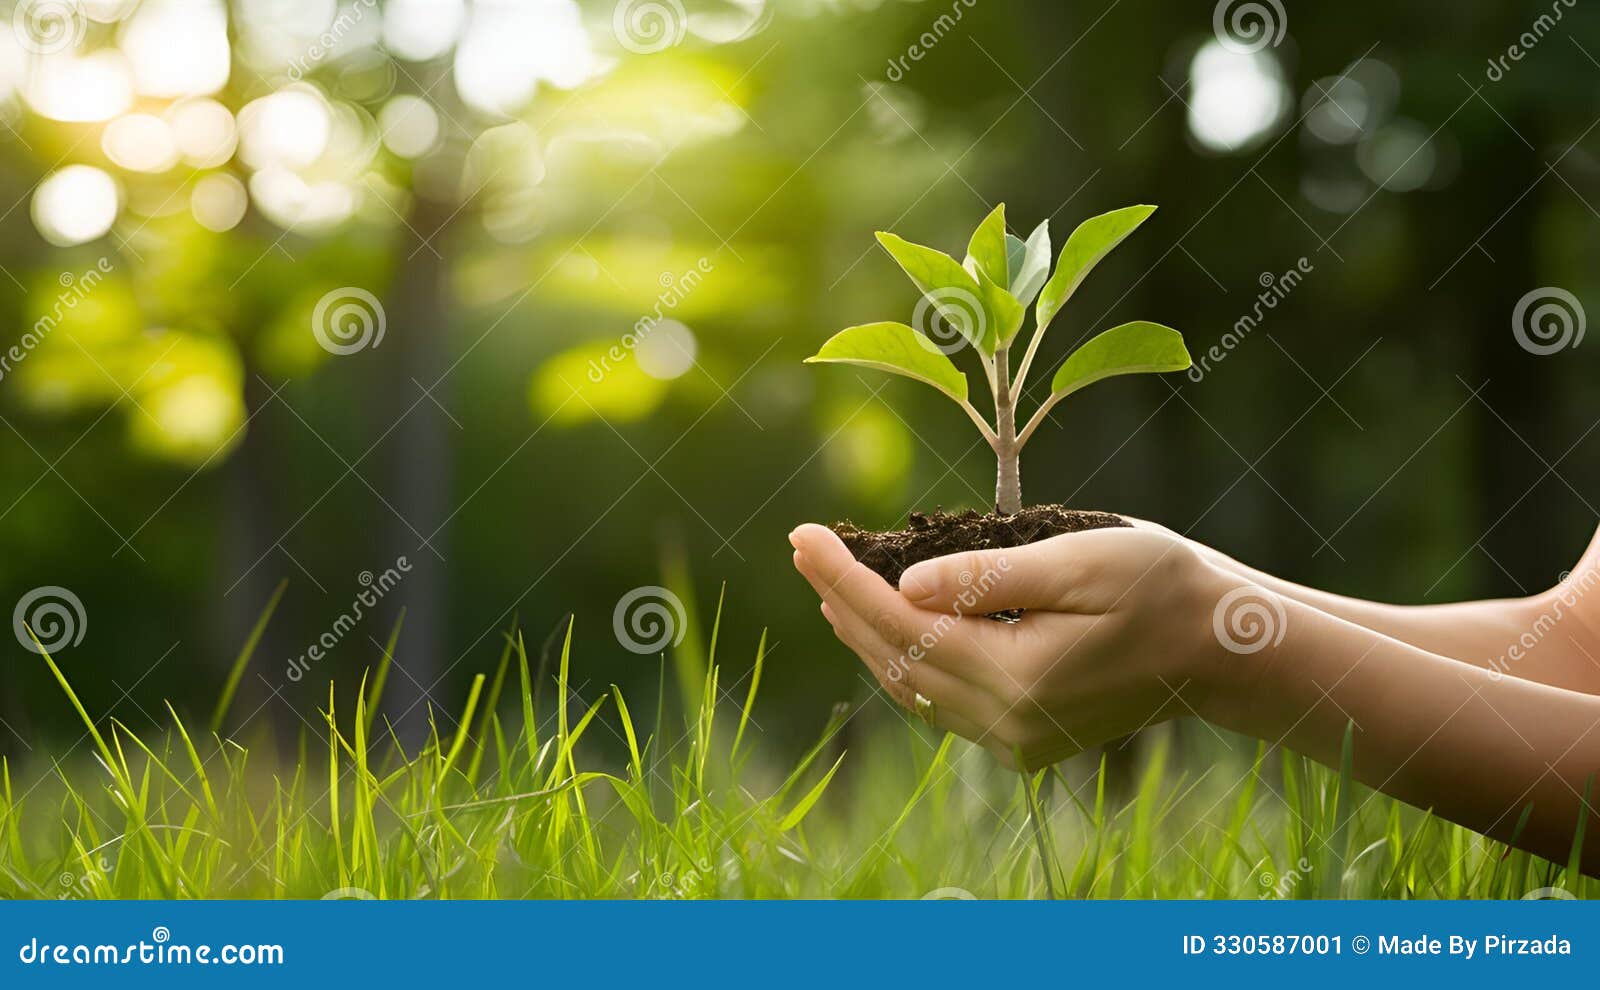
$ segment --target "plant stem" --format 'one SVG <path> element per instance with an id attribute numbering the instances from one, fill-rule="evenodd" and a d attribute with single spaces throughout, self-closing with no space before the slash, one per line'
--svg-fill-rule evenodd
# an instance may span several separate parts
<path id="1" fill-rule="evenodd" d="M 996 410 L 996 437 L 993 445 L 997 458 L 996 512 L 1001 515 L 1012 515 L 1021 509 L 1019 459 L 1020 445 L 1017 439 L 1015 417 L 1015 397 L 1010 384 L 1009 345 L 998 347 L 995 355 L 996 379 L 994 390 Z"/>

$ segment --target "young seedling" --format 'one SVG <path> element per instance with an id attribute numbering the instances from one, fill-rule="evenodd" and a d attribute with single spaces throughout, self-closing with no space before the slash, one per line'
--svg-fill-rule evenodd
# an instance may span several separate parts
<path id="1" fill-rule="evenodd" d="M 1017 405 L 1045 331 L 1092 268 L 1156 210 L 1141 204 L 1086 219 L 1068 238 L 1051 275 L 1048 221 L 1041 223 L 1025 241 L 1007 232 L 1003 204 L 987 216 L 972 235 L 963 264 L 941 252 L 881 231 L 876 237 L 922 292 L 911 323 L 879 322 L 846 328 L 827 341 L 807 362 L 856 364 L 900 374 L 930 385 L 961 405 L 997 456 L 996 512 L 1005 517 L 1021 510 L 1020 452 L 1056 403 L 1089 384 L 1118 374 L 1185 371 L 1192 362 L 1178 331 L 1147 321 L 1129 322 L 1104 331 L 1073 352 L 1054 373 L 1050 392 L 1021 429 L 1017 429 Z M 981 363 L 993 398 L 994 423 L 988 423 L 968 399 L 968 378 L 948 356 L 964 346 L 972 348 Z M 1033 335 L 1013 376 L 1010 352 L 1025 322 L 1026 309 L 1036 298 Z"/>

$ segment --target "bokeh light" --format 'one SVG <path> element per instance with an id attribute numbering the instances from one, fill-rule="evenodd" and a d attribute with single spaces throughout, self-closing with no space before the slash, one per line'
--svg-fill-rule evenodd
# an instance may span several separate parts
<path id="1" fill-rule="evenodd" d="M 425 61 L 443 56 L 455 44 L 466 18 L 466 6 L 463 0 L 392 0 L 385 6 L 382 33 L 383 44 L 396 56 L 413 61 Z"/>
<path id="2" fill-rule="evenodd" d="M 229 80 L 231 61 L 226 12 L 218 0 L 145 0 L 122 27 L 120 43 L 130 62 L 137 91 L 146 96 L 164 98 L 210 94 L 222 88 Z"/>
<path id="3" fill-rule="evenodd" d="M 1225 153 L 1238 151 L 1248 147 L 1265 135 L 1281 120 L 1289 106 L 1289 93 L 1276 57 L 1268 51 L 1248 52 L 1232 51 L 1214 40 L 1203 45 L 1195 55 L 1190 66 L 1192 93 L 1188 102 L 1188 126 L 1193 139 L 1206 150 Z"/>
<path id="4" fill-rule="evenodd" d="M 190 203 L 191 213 L 199 224 L 209 230 L 216 232 L 226 231 L 237 225 L 243 218 L 248 206 L 248 196 L 244 185 L 234 176 L 224 173 L 215 173 L 202 177 L 191 192 Z"/>
<path id="5" fill-rule="evenodd" d="M 165 171 L 177 164 L 179 155 L 171 128 L 161 117 L 140 113 L 118 117 L 108 124 L 102 134 L 102 149 L 115 164 L 132 171 L 155 173 Z"/>
<path id="6" fill-rule="evenodd" d="M 63 53 L 35 58 L 25 84 L 26 101 L 40 117 L 65 122 L 87 122 L 108 120 L 128 108 L 134 98 L 127 60 L 115 50 L 100 50 L 85 56 Z"/>
<path id="7" fill-rule="evenodd" d="M 332 126 L 326 101 L 309 86 L 294 86 L 248 103 L 239 114 L 240 158 L 255 168 L 304 168 L 316 162 L 327 147 Z"/>
<path id="8" fill-rule="evenodd" d="M 165 114 L 172 129 L 176 147 L 188 164 L 201 168 L 212 167 L 222 164 L 232 157 L 237 143 L 237 133 L 234 118 L 230 111 L 220 103 L 206 98 L 199 98 L 176 103 Z"/>
<path id="9" fill-rule="evenodd" d="M 41 235 L 55 245 L 66 246 L 84 243 L 103 236 L 114 223 L 118 213 L 120 198 L 116 183 L 108 173 L 92 166 L 75 164 L 62 168 L 40 183 L 32 201 L 32 218 Z"/>
<path id="10" fill-rule="evenodd" d="M 438 140 L 440 129 L 439 115 L 425 99 L 404 93 L 389 100 L 379 113 L 378 122 L 384 145 L 401 158 L 416 158 L 428 152 Z"/>

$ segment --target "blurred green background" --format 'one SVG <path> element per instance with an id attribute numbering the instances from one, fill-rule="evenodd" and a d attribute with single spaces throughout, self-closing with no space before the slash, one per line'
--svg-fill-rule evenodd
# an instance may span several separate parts
<path id="1" fill-rule="evenodd" d="M 619 643 L 613 612 L 636 589 L 668 584 L 694 617 L 676 650 L 701 651 L 724 583 L 723 686 L 737 699 L 760 632 L 771 629 L 759 728 L 785 746 L 815 734 L 833 703 L 870 693 L 790 565 L 785 535 L 798 521 L 843 518 L 890 528 L 919 508 L 987 505 L 994 463 L 961 412 L 919 385 L 799 361 L 843 325 L 909 316 L 916 293 L 871 238 L 881 228 L 958 254 L 975 222 L 1002 200 L 1017 234 L 1048 217 L 1058 246 L 1083 217 L 1140 201 L 1162 208 L 1076 295 L 1041 352 L 1051 366 L 1088 334 L 1135 317 L 1179 327 L 1208 371 L 1104 384 L 1060 406 L 1023 458 L 1024 497 L 1154 518 L 1277 574 L 1348 593 L 1415 602 L 1533 591 L 1569 567 L 1594 525 L 1600 484 L 1594 345 L 1572 346 L 1600 277 L 1600 12 L 1585 4 L 1174 4 L 1143 0 L 675 0 L 574 3 L 567 0 L 23 0 L 0 26 L 0 602 L 37 607 L 36 588 L 69 590 L 83 616 L 56 656 L 91 710 L 139 727 L 164 720 L 160 701 L 209 712 L 235 654 L 282 581 L 288 585 L 233 707 L 235 723 L 292 738 L 325 702 L 329 676 L 352 690 L 405 606 L 389 714 L 415 726 L 425 700 L 454 710 L 472 673 L 491 668 L 514 621 L 535 649 L 574 614 L 574 686 L 587 699 L 614 682 L 651 696 L 660 663 Z M 0 646 L 0 752 L 74 739 L 70 713 L 39 658 L 8 635 Z M 292 679 L 290 665 L 331 637 L 335 646 Z"/>

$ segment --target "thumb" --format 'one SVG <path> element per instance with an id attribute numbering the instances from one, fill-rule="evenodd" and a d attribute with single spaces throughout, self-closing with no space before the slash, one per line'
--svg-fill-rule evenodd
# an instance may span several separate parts
<path id="1" fill-rule="evenodd" d="M 1068 534 L 1025 546 L 968 551 L 919 562 L 903 572 L 898 586 L 902 595 L 919 608 L 962 614 L 984 614 L 1010 609 L 1037 609 L 1098 614 L 1110 607 L 1095 577 L 1100 570 L 1096 562 L 1101 555 L 1091 532 Z"/>
<path id="2" fill-rule="evenodd" d="M 1149 576 L 1164 560 L 1180 561 L 1186 549 L 1182 539 L 1133 527 L 1111 527 L 1064 534 L 1024 546 L 970 551 L 917 563 L 902 575 L 899 587 L 903 596 L 919 607 L 963 614 L 980 614 L 1016 608 L 1046 610 L 1096 616 L 1112 611 L 1132 587 Z"/>

